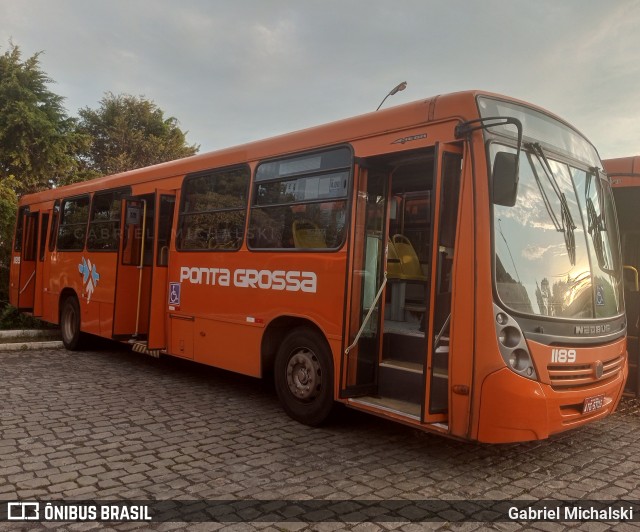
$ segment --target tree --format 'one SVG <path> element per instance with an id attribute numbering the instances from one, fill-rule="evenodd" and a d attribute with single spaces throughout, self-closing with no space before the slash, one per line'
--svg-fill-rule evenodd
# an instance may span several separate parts
<path id="1" fill-rule="evenodd" d="M 178 120 L 173 117 L 165 118 L 162 110 L 153 102 L 141 96 L 137 97 L 125 94 L 117 95 L 108 92 L 100 102 L 99 109 L 82 108 L 79 112 L 80 117 L 76 133 L 90 137 L 90 142 L 80 154 L 80 159 L 85 169 L 97 175 L 112 174 L 193 155 L 198 152 L 199 146 L 186 144 L 185 134 L 178 126 Z"/>
<path id="2" fill-rule="evenodd" d="M 17 196 L 15 190 L 18 184 L 13 177 L 7 177 L 0 180 L 0 303 L 8 300 L 8 289 L 9 269 L 11 257 L 11 247 L 16 219 L 17 205 Z"/>
<path id="3" fill-rule="evenodd" d="M 38 52 L 24 61 L 19 46 L 10 43 L 9 49 L 0 57 L 0 181 L 14 175 L 16 179 L 16 190 L 19 194 L 51 187 L 56 184 L 60 178 L 76 171 L 77 161 L 74 154 L 85 139 L 75 133 L 74 119 L 68 117 L 63 106 L 64 98 L 51 92 L 47 86 L 53 81 L 41 70 Z"/>

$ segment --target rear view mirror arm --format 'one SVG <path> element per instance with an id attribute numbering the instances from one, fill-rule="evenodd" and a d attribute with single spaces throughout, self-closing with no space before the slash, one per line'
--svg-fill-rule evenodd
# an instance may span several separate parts
<path id="1" fill-rule="evenodd" d="M 517 131 L 517 158 L 519 159 L 522 145 L 523 129 L 522 123 L 519 119 L 512 117 L 503 117 L 498 116 L 494 117 L 488 117 L 466 121 L 457 125 L 454 132 L 456 138 L 458 139 L 470 136 L 472 132 L 510 124 L 516 127 Z"/>

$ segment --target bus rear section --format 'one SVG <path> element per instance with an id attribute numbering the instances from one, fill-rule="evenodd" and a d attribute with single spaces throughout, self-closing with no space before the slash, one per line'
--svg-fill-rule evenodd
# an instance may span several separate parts
<path id="1" fill-rule="evenodd" d="M 624 273 L 624 288 L 628 333 L 629 375 L 625 388 L 625 393 L 631 396 L 640 397 L 640 347 L 639 343 L 640 329 L 640 298 L 639 283 L 640 261 L 640 212 L 637 208 L 640 204 L 640 156 L 603 160 L 604 167 L 611 181 L 614 195 L 619 226 Z"/>

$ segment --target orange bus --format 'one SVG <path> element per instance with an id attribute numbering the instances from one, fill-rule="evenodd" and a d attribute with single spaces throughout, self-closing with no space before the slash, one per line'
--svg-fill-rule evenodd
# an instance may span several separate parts
<path id="1" fill-rule="evenodd" d="M 638 209 L 640 202 L 640 156 L 604 160 L 603 165 L 611 181 L 615 202 L 620 235 L 624 274 L 624 290 L 628 332 L 627 340 L 629 375 L 625 388 L 627 394 L 640 397 L 640 366 L 639 362 L 640 346 L 639 342 L 640 314 L 640 296 L 638 276 L 640 269 L 640 213 Z"/>
<path id="2" fill-rule="evenodd" d="M 336 402 L 428 431 L 480 442 L 508 442 L 540 439 L 611 414 L 620 399 L 627 372 L 626 333 L 618 236 L 609 184 L 595 148 L 569 124 L 539 108 L 498 95 L 471 91 L 438 96 L 257 142 L 29 195 L 20 199 L 11 271 L 11 304 L 60 326 L 65 347 L 78 350 L 90 334 L 132 343 L 135 350 L 155 355 L 167 354 L 257 377 L 273 374 L 279 399 L 290 417 L 312 426 L 323 422 Z M 586 225 L 593 215 L 599 224 L 597 233 Z"/>

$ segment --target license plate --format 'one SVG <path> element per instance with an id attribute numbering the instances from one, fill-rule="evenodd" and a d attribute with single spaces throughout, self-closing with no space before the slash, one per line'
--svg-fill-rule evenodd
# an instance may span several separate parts
<path id="1" fill-rule="evenodd" d="M 589 397 L 584 400 L 582 412 L 584 414 L 592 412 L 597 410 L 603 407 L 604 403 L 604 395 L 599 395 L 597 396 Z"/>

